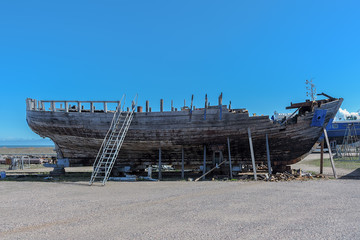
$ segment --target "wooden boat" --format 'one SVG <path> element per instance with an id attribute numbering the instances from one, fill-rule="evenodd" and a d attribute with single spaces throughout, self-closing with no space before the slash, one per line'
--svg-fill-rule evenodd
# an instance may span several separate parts
<path id="1" fill-rule="evenodd" d="M 206 101 L 204 108 L 183 107 L 181 110 L 163 111 L 162 106 L 160 112 L 152 112 L 146 103 L 146 111 L 142 112 L 142 108 L 138 107 L 117 159 L 117 164 L 129 166 L 133 169 L 144 169 L 148 166 L 158 162 L 160 147 L 162 155 L 162 163 L 177 167 L 181 165 L 183 148 L 186 168 L 198 168 L 203 165 L 204 149 L 206 154 L 206 161 L 209 166 L 215 164 L 215 153 L 224 152 L 223 156 L 226 158 L 228 151 L 227 139 L 229 138 L 232 162 L 233 166 L 251 162 L 248 131 L 250 128 L 256 163 L 266 162 L 266 133 L 268 136 L 271 160 L 273 168 L 278 169 L 297 162 L 307 155 L 322 133 L 323 127 L 327 125 L 330 119 L 334 117 L 344 99 L 327 98 L 323 100 L 311 101 L 293 104 L 287 109 L 297 109 L 291 117 L 283 121 L 273 121 L 267 116 L 250 116 L 246 109 L 232 109 L 221 103 L 223 99 L 219 98 L 219 105 L 209 106 Z M 94 161 L 104 138 L 110 126 L 114 113 L 108 108 L 108 104 L 118 104 L 118 101 L 39 101 L 27 98 L 27 106 L 26 117 L 28 124 L 32 130 L 41 136 L 50 138 L 56 145 L 59 157 L 69 159 L 71 165 L 91 165 Z M 83 108 L 85 104 L 90 105 L 88 109 Z M 104 107 L 95 109 L 95 105 Z"/>

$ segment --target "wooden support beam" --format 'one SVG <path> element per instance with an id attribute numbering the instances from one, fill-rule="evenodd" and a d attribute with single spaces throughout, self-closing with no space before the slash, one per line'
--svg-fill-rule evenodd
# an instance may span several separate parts
<path id="1" fill-rule="evenodd" d="M 90 102 L 90 110 L 93 114 L 94 110 L 94 103 L 92 102 Z"/>
<path id="2" fill-rule="evenodd" d="M 324 152 L 324 140 L 322 140 L 321 143 L 321 148 L 320 163 L 320 174 L 323 174 L 323 162 L 324 158 L 323 160 Z"/>
<path id="3" fill-rule="evenodd" d="M 163 99 L 160 99 L 160 112 L 163 112 L 163 103 L 164 103 Z"/>
<path id="4" fill-rule="evenodd" d="M 229 164 L 230 175 L 230 179 L 233 179 L 232 164 L 231 158 L 230 143 L 229 137 L 227 138 L 228 148 Z"/>
<path id="5" fill-rule="evenodd" d="M 205 180 L 206 166 L 206 145 L 204 145 L 204 155 L 203 160 L 204 158 L 203 163 L 203 174 L 202 179 Z"/>
<path id="6" fill-rule="evenodd" d="M 56 108 L 55 103 L 54 101 L 51 101 L 51 111 L 56 112 Z"/>
<path id="7" fill-rule="evenodd" d="M 325 127 L 324 130 L 323 128 L 325 138 L 328 148 L 330 159 L 332 167 L 334 177 L 337 179 L 337 176 L 334 162 L 332 153 L 331 148 L 328 137 L 328 135 Z"/>
<path id="8" fill-rule="evenodd" d="M 219 119 L 222 120 L 222 93 L 221 93 L 218 100 L 219 102 Z"/>
<path id="9" fill-rule="evenodd" d="M 161 159 L 162 161 L 161 156 L 161 146 L 159 149 L 159 155 L 158 170 L 158 179 L 161 180 L 162 178 L 162 164 Z"/>
<path id="10" fill-rule="evenodd" d="M 146 100 L 146 113 L 149 112 L 149 102 L 150 101 Z"/>
<path id="11" fill-rule="evenodd" d="M 205 100 L 204 115 L 204 120 L 206 120 L 206 114 L 208 106 L 208 102 L 207 93 L 205 96 Z"/>
<path id="12" fill-rule="evenodd" d="M 171 100 L 171 111 L 174 111 L 173 102 L 173 100 Z"/>
<path id="13" fill-rule="evenodd" d="M 223 161 L 219 164 L 214 167 L 207 172 L 205 173 L 201 176 L 196 179 L 195 178 L 195 182 L 199 181 L 201 178 L 204 179 L 205 179 L 205 176 L 214 170 L 218 168 L 224 163 L 227 161 L 225 160 Z"/>
<path id="14" fill-rule="evenodd" d="M 182 167 L 181 172 L 181 179 L 184 179 L 184 149 L 182 145 L 182 156 L 181 169 Z"/>
<path id="15" fill-rule="evenodd" d="M 270 152 L 268 138 L 268 134 L 266 134 L 266 144 L 267 156 L 268 172 L 270 176 L 272 173 L 271 161 L 270 156 Z"/>
<path id="16" fill-rule="evenodd" d="M 107 102 L 104 102 L 104 112 L 107 113 Z"/>
<path id="17" fill-rule="evenodd" d="M 194 95 L 192 95 L 191 101 L 191 105 L 189 110 L 190 118 L 189 120 L 191 121 L 192 119 L 193 105 L 193 101 Z"/>
<path id="18" fill-rule="evenodd" d="M 69 112 L 69 106 L 67 101 L 64 102 L 65 108 L 65 112 Z"/>
<path id="19" fill-rule="evenodd" d="M 78 112 L 81 112 L 81 102 L 79 101 L 77 102 L 78 106 Z"/>
<path id="20" fill-rule="evenodd" d="M 251 132 L 250 128 L 248 128 L 248 132 L 249 142 L 251 154 L 252 162 L 254 177 L 255 181 L 257 181 L 257 176 L 256 169 L 255 160 L 253 146 L 252 141 Z"/>

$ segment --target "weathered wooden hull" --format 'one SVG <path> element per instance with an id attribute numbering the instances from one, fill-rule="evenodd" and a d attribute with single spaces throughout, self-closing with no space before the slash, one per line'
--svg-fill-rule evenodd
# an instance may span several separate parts
<path id="1" fill-rule="evenodd" d="M 231 157 L 234 165 L 246 162 L 251 162 L 251 157 L 249 149 L 249 141 L 247 129 L 250 128 L 255 152 L 255 158 L 257 162 L 266 162 L 266 156 L 265 133 L 269 136 L 270 155 L 273 166 L 278 167 L 284 166 L 298 162 L 308 153 L 321 135 L 323 128 L 336 113 L 342 103 L 342 99 L 336 99 L 314 107 L 313 110 L 297 116 L 285 124 L 275 123 L 266 116 L 257 116 L 249 117 L 248 113 L 230 112 L 224 105 L 220 112 L 220 108 L 211 108 L 206 110 L 206 119 L 204 119 L 204 109 L 188 111 L 154 112 L 136 112 L 116 162 L 126 165 L 142 168 L 148 165 L 157 163 L 160 146 L 162 151 L 162 164 L 181 165 L 181 148 L 184 147 L 185 163 L 188 167 L 198 167 L 203 164 L 204 152 L 204 146 L 206 146 L 207 163 L 211 164 L 213 160 L 213 152 L 217 150 L 224 150 L 224 157 L 227 157 L 227 137 L 230 141 Z M 27 110 L 27 122 L 33 131 L 44 137 L 48 137 L 56 143 L 64 157 L 69 158 L 71 165 L 80 164 L 89 165 L 93 163 L 104 138 L 113 118 L 113 112 L 56 112 Z M 323 126 L 311 127 L 311 123 L 316 109 L 327 109 Z"/>

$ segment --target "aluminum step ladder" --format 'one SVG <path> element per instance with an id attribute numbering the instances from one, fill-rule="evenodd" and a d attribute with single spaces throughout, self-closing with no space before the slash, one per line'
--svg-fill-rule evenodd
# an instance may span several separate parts
<path id="1" fill-rule="evenodd" d="M 96 181 L 101 181 L 103 186 L 107 182 L 119 152 L 131 123 L 133 118 L 136 105 L 135 100 L 137 99 L 137 95 L 133 100 L 131 109 L 125 112 L 121 112 L 121 103 L 124 97 L 124 95 L 115 111 L 111 125 L 106 135 L 100 148 L 94 163 L 93 168 L 93 172 L 90 180 L 88 185 L 92 185 Z"/>

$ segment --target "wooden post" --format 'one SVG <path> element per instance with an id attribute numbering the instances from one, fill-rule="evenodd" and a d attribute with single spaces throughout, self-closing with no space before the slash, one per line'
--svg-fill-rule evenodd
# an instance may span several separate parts
<path id="1" fill-rule="evenodd" d="M 182 145 L 182 163 L 181 167 L 182 165 L 181 175 L 181 179 L 184 179 L 184 149 Z"/>
<path id="2" fill-rule="evenodd" d="M 161 180 L 162 178 L 162 170 L 161 155 L 161 146 L 159 149 L 159 155 L 158 170 L 158 179 Z"/>
<path id="3" fill-rule="evenodd" d="M 65 112 L 69 112 L 69 108 L 68 103 L 67 101 L 64 102 L 65 108 Z"/>
<path id="4" fill-rule="evenodd" d="M 51 109 L 54 113 L 56 110 L 55 102 L 53 101 L 51 101 Z"/>
<path id="5" fill-rule="evenodd" d="M 257 182 L 257 176 L 256 169 L 255 160 L 253 146 L 252 142 L 251 131 L 249 127 L 248 129 L 249 143 L 250 147 L 252 162 L 254 177 L 254 178 Z"/>
<path id="6" fill-rule="evenodd" d="M 152 178 L 152 165 L 149 165 L 148 168 L 148 177 L 151 178 Z"/>
<path id="7" fill-rule="evenodd" d="M 218 100 L 219 100 L 219 119 L 222 120 L 222 93 L 221 93 Z"/>
<path id="8" fill-rule="evenodd" d="M 77 102 L 78 104 L 78 112 L 81 112 L 81 102 Z"/>
<path id="9" fill-rule="evenodd" d="M 205 175 L 204 175 L 206 173 L 206 145 L 204 145 L 204 155 L 203 170 L 203 174 L 204 176 L 203 177 L 202 179 L 205 180 Z"/>
<path id="10" fill-rule="evenodd" d="M 190 110 L 191 108 L 192 110 L 193 104 L 194 95 L 192 95 L 191 101 L 191 105 Z"/>
<path id="11" fill-rule="evenodd" d="M 230 179 L 233 179 L 232 164 L 231 158 L 230 145 L 230 141 L 228 136 L 227 140 L 228 146 L 229 163 L 230 173 Z"/>
<path id="12" fill-rule="evenodd" d="M 205 96 L 205 100 L 204 115 L 204 120 L 206 120 L 206 113 L 208 105 L 208 101 L 207 94 Z"/>
<path id="13" fill-rule="evenodd" d="M 270 176 L 272 173 L 271 163 L 270 156 L 269 144 L 268 139 L 268 134 L 266 134 L 266 143 L 267 157 L 268 171 Z"/>
<path id="14" fill-rule="evenodd" d="M 93 114 L 94 110 L 94 103 L 92 102 L 90 102 L 90 112 L 92 112 Z"/>
<path id="15" fill-rule="evenodd" d="M 324 140 L 322 140 L 321 143 L 321 148 L 320 163 L 320 174 L 323 174 L 323 163 L 324 149 Z"/>
<path id="16" fill-rule="evenodd" d="M 171 100 L 171 111 L 174 111 L 173 102 L 173 100 Z"/>
<path id="17" fill-rule="evenodd" d="M 146 113 L 149 112 L 149 102 L 150 101 L 146 100 Z"/>
<path id="18" fill-rule="evenodd" d="M 107 104 L 108 103 L 104 102 L 104 112 L 107 113 Z"/>
<path id="19" fill-rule="evenodd" d="M 328 148 L 329 154 L 332 167 L 334 177 L 337 178 L 337 176 L 334 162 L 332 154 L 331 147 L 329 143 L 329 141 L 326 129 L 324 127 L 324 131 L 323 129 L 325 138 Z"/>
<path id="20" fill-rule="evenodd" d="M 163 112 L 163 99 L 160 99 L 160 112 Z"/>
<path id="21" fill-rule="evenodd" d="M 231 110 L 231 101 L 229 101 L 229 110 Z"/>

